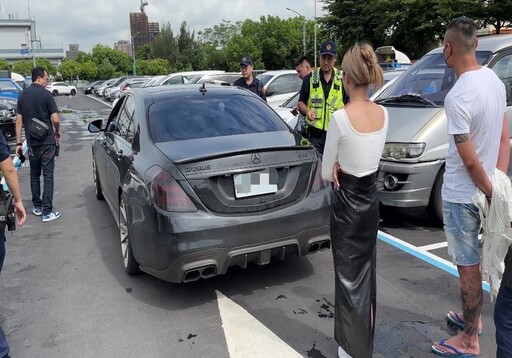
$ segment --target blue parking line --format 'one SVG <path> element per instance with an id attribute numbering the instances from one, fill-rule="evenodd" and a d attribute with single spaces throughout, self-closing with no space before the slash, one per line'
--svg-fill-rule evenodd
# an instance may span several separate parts
<path id="1" fill-rule="evenodd" d="M 459 277 L 457 269 L 452 263 L 446 260 L 434 255 L 427 251 L 421 250 L 417 247 L 395 237 L 389 234 L 379 231 L 377 235 L 378 239 L 394 247 L 411 255 L 436 267 L 454 276 Z M 483 290 L 489 293 L 490 291 L 490 286 L 488 282 L 483 282 L 482 285 Z"/>

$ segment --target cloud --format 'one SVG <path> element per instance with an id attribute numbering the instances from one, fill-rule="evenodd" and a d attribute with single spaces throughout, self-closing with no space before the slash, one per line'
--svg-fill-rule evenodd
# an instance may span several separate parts
<path id="1" fill-rule="evenodd" d="M 130 40 L 129 12 L 140 12 L 140 1 L 132 0 L 80 0 L 76 1 L 54 0 L 15 0 L 17 1 L 0 2 L 0 16 L 6 20 L 10 15 L 18 19 L 26 19 L 30 16 L 35 19 L 37 34 L 44 48 L 62 48 L 67 49 L 69 44 L 78 42 L 81 50 L 88 52 L 98 43 L 112 47 L 117 40 Z M 148 5 L 145 9 L 150 22 L 169 23 L 176 34 L 182 22 L 185 21 L 190 30 L 196 32 L 220 23 L 224 20 L 235 22 L 249 18 L 257 21 L 262 16 L 272 15 L 287 18 L 297 16 L 285 8 L 289 7 L 302 14 L 309 19 L 313 19 L 315 2 L 317 7 L 317 16 L 321 16 L 323 3 L 312 0 L 188 0 L 184 1 L 168 0 L 148 0 Z"/>

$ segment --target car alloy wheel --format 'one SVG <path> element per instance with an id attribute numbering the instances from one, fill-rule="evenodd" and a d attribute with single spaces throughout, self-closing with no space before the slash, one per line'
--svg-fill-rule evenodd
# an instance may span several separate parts
<path id="1" fill-rule="evenodd" d="M 52 93 L 53 96 L 58 96 L 59 94 L 60 93 L 56 90 L 53 90 Z"/>
<path id="2" fill-rule="evenodd" d="M 76 95 L 76 90 L 74 89 L 72 89 L 70 93 L 72 96 Z"/>
<path id="3" fill-rule="evenodd" d="M 119 226 L 121 246 L 121 251 L 123 258 L 123 264 L 126 272 L 130 275 L 135 275 L 140 273 L 140 269 L 133 255 L 132 250 L 128 226 L 127 215 L 127 210 L 125 200 L 123 196 L 120 198 L 119 211 Z"/>

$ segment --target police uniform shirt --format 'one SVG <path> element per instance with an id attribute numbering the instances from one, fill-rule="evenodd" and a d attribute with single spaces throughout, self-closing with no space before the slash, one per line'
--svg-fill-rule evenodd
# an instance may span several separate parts
<path id="1" fill-rule="evenodd" d="M 10 156 L 10 148 L 3 134 L 3 133 L 0 132 L 0 162 L 1 162 L 9 158 Z"/>
<path id="2" fill-rule="evenodd" d="M 307 105 L 309 100 L 310 92 L 310 83 L 313 72 L 310 72 L 304 79 L 301 87 L 299 97 L 299 101 L 304 103 Z M 325 82 L 324 73 L 322 70 L 319 71 L 320 73 L 319 79 L 323 89 L 324 94 L 324 98 L 327 99 L 329 95 L 330 91 L 335 74 L 335 69 L 333 69 L 329 82 Z M 343 90 L 343 103 L 346 104 L 349 102 L 349 98 L 345 90 Z"/>
<path id="3" fill-rule="evenodd" d="M 250 90 L 250 91 L 254 93 L 266 101 L 266 97 L 262 92 L 263 85 L 261 83 L 257 78 L 253 77 L 253 79 L 252 83 L 248 85 L 244 77 L 240 77 L 240 78 L 236 80 L 233 84 L 235 86 Z"/>

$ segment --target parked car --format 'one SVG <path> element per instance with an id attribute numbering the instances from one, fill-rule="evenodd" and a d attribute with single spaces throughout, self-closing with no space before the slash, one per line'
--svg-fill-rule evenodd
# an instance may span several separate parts
<path id="1" fill-rule="evenodd" d="M 92 93 L 94 88 L 99 85 L 103 83 L 104 82 L 103 80 L 99 80 L 91 83 L 83 90 L 84 94 L 90 94 Z"/>
<path id="2" fill-rule="evenodd" d="M 296 70 L 279 70 L 277 71 L 267 71 L 257 76 L 257 77 L 262 83 L 264 87 L 269 105 L 274 106 L 281 104 L 292 96 L 296 92 L 300 90 L 303 81 L 298 76 Z"/>
<path id="3" fill-rule="evenodd" d="M 127 81 L 133 79 L 141 79 L 142 81 L 143 82 L 147 80 L 147 76 L 130 75 L 128 76 L 124 76 L 119 78 L 113 83 L 106 87 L 103 92 L 103 98 L 108 101 L 112 101 L 116 98 L 112 98 L 111 93 L 111 92 L 116 90 L 120 90 L 121 85 Z"/>
<path id="4" fill-rule="evenodd" d="M 99 97 L 103 97 L 104 91 L 105 89 L 115 83 L 119 78 L 115 78 L 104 81 L 102 84 L 100 84 L 98 85 L 93 88 L 93 92 L 95 95 Z"/>
<path id="5" fill-rule="evenodd" d="M 380 201 L 385 206 L 408 207 L 427 207 L 432 215 L 442 219 L 441 190 L 448 144 L 447 122 L 444 106 L 444 98 L 457 80 L 454 71 L 447 67 L 443 55 L 443 46 L 431 51 L 413 65 L 378 95 L 374 101 L 386 107 L 389 114 L 388 134 L 379 169 L 378 181 L 382 184 L 379 189 Z M 512 102 L 510 96 L 510 89 L 512 85 L 512 34 L 479 38 L 476 54 L 479 63 L 492 69 L 505 84 L 507 92 L 507 110 L 508 118 L 512 118 Z M 512 134 L 512 121 L 509 120 L 510 132 Z"/>
<path id="6" fill-rule="evenodd" d="M 16 131 L 15 127 L 16 123 L 16 114 L 17 100 L 10 97 L 0 97 L 0 129 L 7 140 L 15 140 L 16 135 Z"/>
<path id="7" fill-rule="evenodd" d="M 53 96 L 66 95 L 72 95 L 72 96 L 76 95 L 77 91 L 76 87 L 71 85 L 69 85 L 64 82 L 52 82 L 52 83 L 47 84 L 46 89 L 51 92 Z"/>
<path id="8" fill-rule="evenodd" d="M 22 89 L 22 88 L 14 79 L 8 78 L 0 78 L 0 96 L 5 97 L 9 97 L 14 99 L 17 100 Z"/>
<path id="9" fill-rule="evenodd" d="M 130 78 L 132 79 L 128 79 L 121 83 L 118 87 L 114 88 L 110 91 L 109 98 L 110 101 L 113 101 L 119 98 L 119 97 L 133 88 L 143 87 L 142 86 L 143 84 L 147 82 L 147 78 Z"/>
<path id="10" fill-rule="evenodd" d="M 158 80 L 153 84 L 154 86 L 167 85 L 185 84 L 189 82 L 193 77 L 199 74 L 215 74 L 224 73 L 224 71 L 216 70 L 204 70 L 202 71 L 188 71 L 172 73 Z"/>
<path id="11" fill-rule="evenodd" d="M 245 268 L 250 261 L 260 265 L 269 263 L 271 259 L 284 259 L 287 254 L 305 255 L 329 248 L 330 185 L 320 178 L 321 162 L 316 150 L 286 126 L 276 113 L 253 93 L 230 86 L 201 84 L 136 88 L 121 97 L 115 105 L 105 125 L 99 120 L 89 123 L 89 131 L 98 135 L 92 144 L 92 163 L 96 198 L 106 200 L 118 225 L 124 268 L 131 275 L 144 271 L 152 275 L 171 282 L 187 282 L 226 273 L 229 267 L 235 265 Z"/>
<path id="12" fill-rule="evenodd" d="M 208 74 L 200 76 L 196 83 L 200 84 L 203 83 L 209 83 L 228 84 L 232 85 L 237 79 L 241 77 L 241 73 L 239 72 L 228 72 L 230 73 L 212 74 Z"/>
<path id="13" fill-rule="evenodd" d="M 276 112 L 291 128 L 295 128 L 297 123 L 298 115 L 294 115 L 292 112 L 292 109 L 298 106 L 300 92 L 297 92 L 288 99 L 283 103 L 273 108 Z"/>

